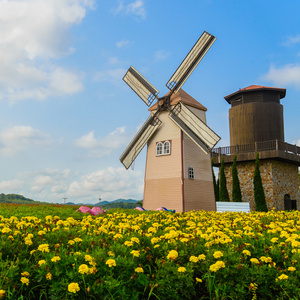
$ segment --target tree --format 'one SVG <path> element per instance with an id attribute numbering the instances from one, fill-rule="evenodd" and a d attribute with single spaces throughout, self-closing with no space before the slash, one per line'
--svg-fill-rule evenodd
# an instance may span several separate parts
<path id="1" fill-rule="evenodd" d="M 242 202 L 242 197 L 240 185 L 236 164 L 237 155 L 235 154 L 233 163 L 232 168 L 232 201 L 235 202 Z"/>
<path id="2" fill-rule="evenodd" d="M 229 202 L 230 201 L 228 192 L 226 183 L 226 179 L 224 167 L 224 158 L 222 158 L 221 167 L 220 166 L 219 177 L 219 201 L 225 201 Z"/>
<path id="3" fill-rule="evenodd" d="M 213 166 L 214 162 L 212 157 L 211 161 L 212 171 L 213 179 L 214 191 L 215 197 L 215 201 L 219 201 L 219 187 L 216 181 L 215 172 L 214 174 Z"/>
<path id="4" fill-rule="evenodd" d="M 267 212 L 268 210 L 265 198 L 264 190 L 263 188 L 261 176 L 259 166 L 259 153 L 257 152 L 255 163 L 254 180 L 254 198 L 256 205 L 256 211 L 258 211 Z"/>

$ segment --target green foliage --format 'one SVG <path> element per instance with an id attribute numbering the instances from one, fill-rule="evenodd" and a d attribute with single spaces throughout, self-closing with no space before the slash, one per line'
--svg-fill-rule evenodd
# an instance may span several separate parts
<path id="1" fill-rule="evenodd" d="M 102 205 L 100 206 L 104 209 L 110 209 L 117 208 L 132 209 L 138 206 L 142 206 L 138 203 L 140 202 L 114 202 L 110 203 Z"/>
<path id="2" fill-rule="evenodd" d="M 214 189 L 215 201 L 219 201 L 219 187 L 216 180 L 215 174 L 213 168 L 213 166 L 214 162 L 212 157 L 211 162 L 212 169 L 213 181 Z"/>
<path id="3" fill-rule="evenodd" d="M 254 198 L 256 205 L 256 211 L 258 211 L 267 212 L 268 210 L 266 203 L 264 191 L 262 183 L 262 181 L 259 166 L 259 153 L 257 152 L 255 163 L 254 180 Z"/>
<path id="4" fill-rule="evenodd" d="M 220 166 L 219 177 L 219 201 L 229 202 L 230 201 L 228 192 L 226 183 L 226 179 L 224 167 L 224 158 L 222 158 L 221 167 Z"/>
<path id="5" fill-rule="evenodd" d="M 232 201 L 235 202 L 242 202 L 242 196 L 238 174 L 236 164 L 237 155 L 235 154 L 233 163 L 232 168 Z"/>

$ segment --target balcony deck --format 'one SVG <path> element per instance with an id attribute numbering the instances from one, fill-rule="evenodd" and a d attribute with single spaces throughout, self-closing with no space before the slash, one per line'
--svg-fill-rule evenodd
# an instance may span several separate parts
<path id="1" fill-rule="evenodd" d="M 211 156 L 214 162 L 214 166 L 220 166 L 223 157 L 224 159 L 224 163 L 233 163 L 234 155 L 237 154 L 237 161 L 251 161 L 255 160 L 257 151 L 258 153 L 259 151 L 261 160 L 266 159 L 273 159 L 283 161 L 300 166 L 300 147 L 296 145 L 291 144 L 277 140 L 273 140 L 269 141 L 257 142 L 256 143 L 241 145 L 223 147 L 215 148 L 211 151 Z"/>

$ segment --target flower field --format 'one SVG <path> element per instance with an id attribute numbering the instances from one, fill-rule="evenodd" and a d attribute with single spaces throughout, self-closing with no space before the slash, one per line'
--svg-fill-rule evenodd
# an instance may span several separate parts
<path id="1" fill-rule="evenodd" d="M 85 215 L 75 210 L 79 207 L 42 205 L 17 205 L 1 204 L 0 209 L 0 298 L 5 299 L 171 299 L 300 299 L 300 214 L 297 210 L 293 212 L 243 213 L 221 213 L 200 211 L 187 213 L 153 212 L 142 212 L 131 210 L 110 210 L 105 215 L 95 216 Z"/>

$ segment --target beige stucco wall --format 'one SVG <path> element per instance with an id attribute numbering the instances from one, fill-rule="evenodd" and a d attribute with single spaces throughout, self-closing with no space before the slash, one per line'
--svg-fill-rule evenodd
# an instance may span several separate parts
<path id="1" fill-rule="evenodd" d="M 272 209 L 273 207 L 278 210 L 284 210 L 284 195 L 289 194 L 292 199 L 297 199 L 297 208 L 300 209 L 299 190 L 298 167 L 295 165 L 284 162 L 273 160 L 260 160 L 260 171 L 268 209 Z M 251 209 L 255 210 L 254 192 L 253 181 L 255 165 L 255 161 L 251 162 L 238 162 L 237 167 L 243 201 L 250 202 Z M 232 178 L 231 171 L 232 165 L 225 165 L 225 173 L 227 181 L 227 188 L 231 200 L 232 188 Z"/>

